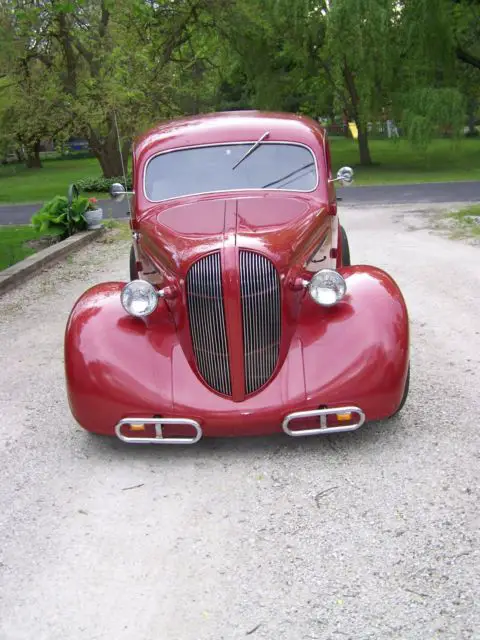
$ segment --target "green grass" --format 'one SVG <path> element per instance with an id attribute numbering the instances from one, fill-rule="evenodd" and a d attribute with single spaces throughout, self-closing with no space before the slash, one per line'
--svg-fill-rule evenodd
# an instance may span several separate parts
<path id="1" fill-rule="evenodd" d="M 26 225 L 16 226 L 10 225 L 0 226 L 0 271 L 37 252 L 35 249 L 26 245 L 29 240 L 35 240 L 41 237 L 38 232 L 33 229 L 33 227 Z"/>
<path id="2" fill-rule="evenodd" d="M 42 169 L 26 169 L 22 164 L 15 164 L 0 166 L 0 204 L 19 203 L 41 203 L 57 195 L 66 195 L 70 183 L 86 177 L 101 175 L 99 163 L 95 158 L 83 158 L 79 159 L 57 160 L 59 159 L 44 160 Z M 99 194 L 89 193 L 89 196 L 108 198 L 108 194 Z"/>
<path id="3" fill-rule="evenodd" d="M 370 148 L 374 165 L 366 168 L 359 166 L 358 147 L 355 141 L 338 137 L 330 138 L 334 171 L 345 164 L 355 168 L 354 185 L 396 184 L 480 180 L 480 139 L 463 139 L 457 145 L 446 139 L 434 141 L 425 153 L 420 153 L 412 148 L 406 140 L 370 140 Z M 15 164 L 0 167 L 0 204 L 37 202 L 41 203 L 57 194 L 66 195 L 69 184 L 83 178 L 102 175 L 98 162 L 95 158 L 75 158 L 73 159 L 45 159 L 43 169 L 27 169 L 22 165 Z M 87 195 L 99 198 L 108 198 L 108 194 L 91 193 Z"/>
<path id="4" fill-rule="evenodd" d="M 480 217 L 480 204 L 474 204 L 452 213 L 447 217 L 453 218 L 459 223 L 459 230 L 471 236 L 480 236 L 480 224 L 475 222 L 470 218 L 476 217 Z"/>
<path id="5" fill-rule="evenodd" d="M 332 158 L 335 173 L 341 166 L 348 165 L 355 169 L 354 185 L 399 184 L 480 180 L 480 139 L 463 139 L 456 144 L 447 139 L 435 140 L 423 155 L 415 150 L 404 140 L 372 140 L 369 144 L 374 165 L 370 167 L 359 167 L 358 147 L 356 141 L 340 138 L 330 138 Z"/>

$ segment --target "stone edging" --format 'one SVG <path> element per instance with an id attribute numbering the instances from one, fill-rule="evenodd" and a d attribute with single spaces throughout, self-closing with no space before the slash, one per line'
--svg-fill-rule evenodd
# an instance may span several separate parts
<path id="1" fill-rule="evenodd" d="M 70 254 L 96 239 L 105 231 L 103 225 L 102 228 L 88 231 L 80 232 L 66 239 L 36 253 L 0 272 L 0 295 L 5 292 L 37 274 L 43 267 L 64 257 Z"/>

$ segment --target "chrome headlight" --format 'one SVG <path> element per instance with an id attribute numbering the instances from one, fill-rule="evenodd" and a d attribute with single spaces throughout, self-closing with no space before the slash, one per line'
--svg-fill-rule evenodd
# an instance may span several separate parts
<path id="1" fill-rule="evenodd" d="M 124 287 L 121 293 L 121 303 L 126 312 L 135 317 L 143 317 L 151 314 L 156 309 L 158 302 L 158 294 L 154 287 L 147 281 L 139 279 L 140 280 L 133 280 Z"/>
<path id="2" fill-rule="evenodd" d="M 332 306 L 339 302 L 345 296 L 346 290 L 346 283 L 343 277 L 337 271 L 329 269 L 320 269 L 312 278 L 308 285 L 308 289 L 311 296 L 315 302 L 323 306 Z"/>

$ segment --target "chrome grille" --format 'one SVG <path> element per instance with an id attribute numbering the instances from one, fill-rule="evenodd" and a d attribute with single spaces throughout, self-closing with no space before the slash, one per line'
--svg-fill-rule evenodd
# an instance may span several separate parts
<path id="1" fill-rule="evenodd" d="M 240 279 L 243 325 L 245 388 L 245 394 L 252 393 L 266 383 L 273 373 L 278 359 L 281 327 L 280 290 L 278 274 L 270 260 L 258 254 L 248 251 L 240 251 Z"/>
<path id="2" fill-rule="evenodd" d="M 199 372 L 208 384 L 214 389 L 226 395 L 231 395 L 231 385 L 223 297 L 220 253 L 214 253 L 203 258 L 196 262 L 189 270 L 186 281 L 190 327 L 194 351 Z"/>

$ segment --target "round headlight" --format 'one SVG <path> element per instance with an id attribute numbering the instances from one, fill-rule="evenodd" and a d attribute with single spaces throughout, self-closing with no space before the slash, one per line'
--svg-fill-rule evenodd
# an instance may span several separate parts
<path id="1" fill-rule="evenodd" d="M 151 314 L 156 309 L 158 302 L 158 295 L 154 287 L 148 282 L 144 280 L 133 280 L 124 287 L 121 293 L 121 303 L 126 312 L 135 317 L 143 317 Z"/>
<path id="2" fill-rule="evenodd" d="M 337 271 L 329 269 L 322 269 L 313 276 L 308 286 L 309 292 L 315 302 L 323 306 L 332 306 L 339 302 L 344 296 L 346 292 L 346 283 L 343 277 Z"/>

